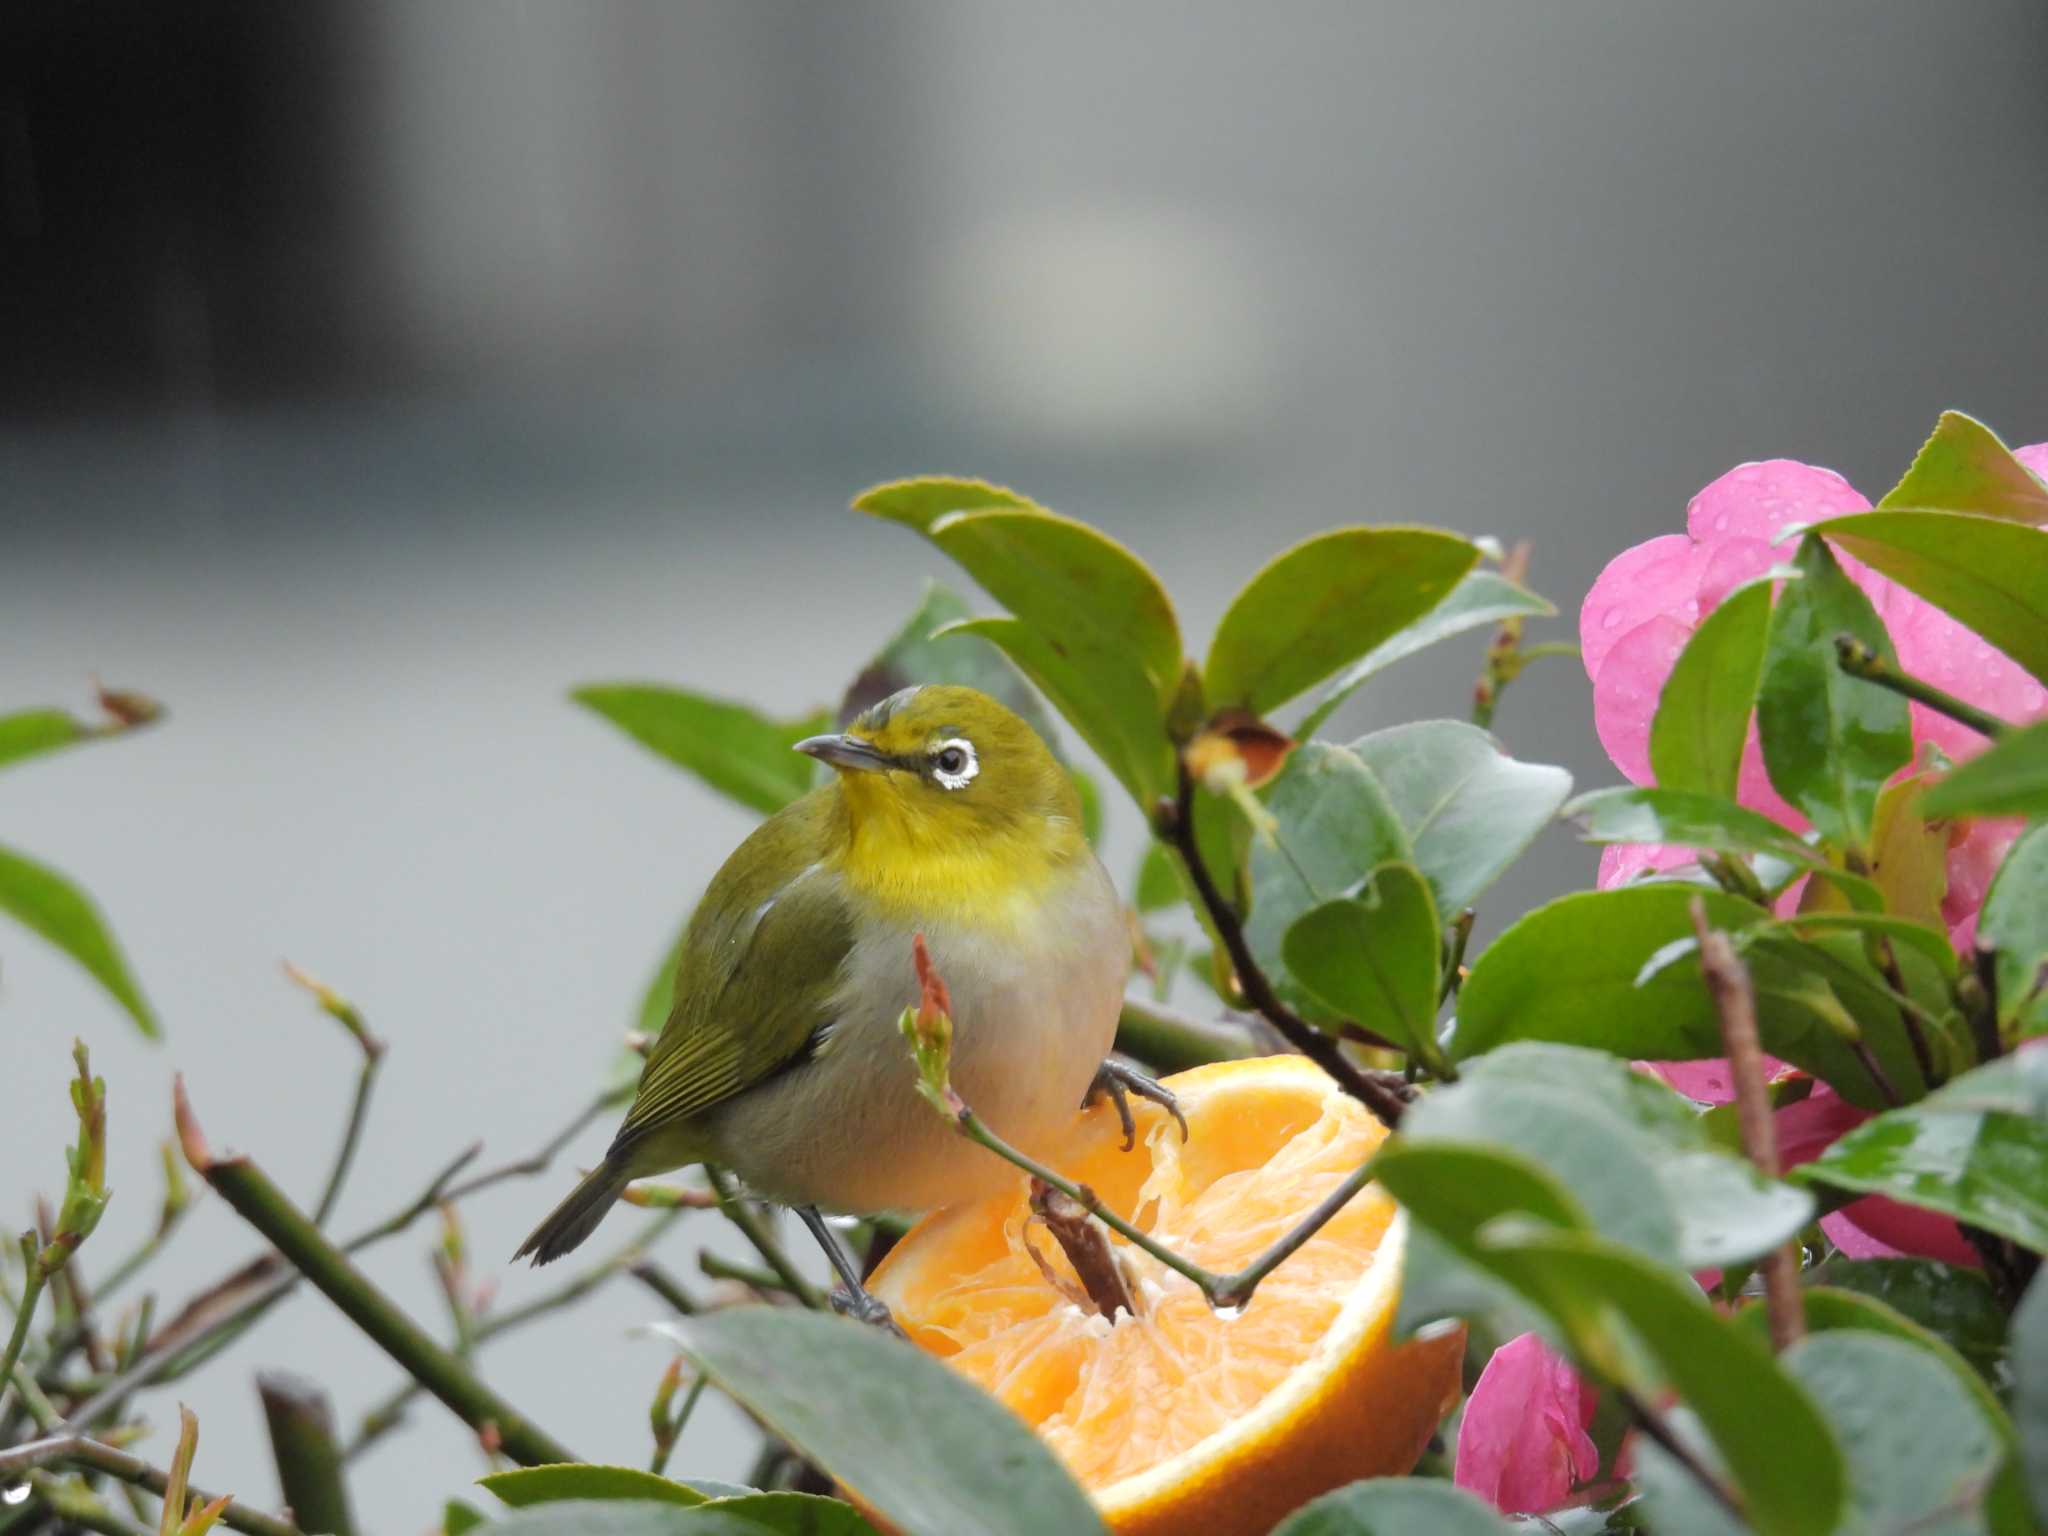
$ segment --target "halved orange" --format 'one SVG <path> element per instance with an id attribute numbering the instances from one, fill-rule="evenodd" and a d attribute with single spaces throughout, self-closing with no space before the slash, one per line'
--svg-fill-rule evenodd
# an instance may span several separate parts
<path id="1" fill-rule="evenodd" d="M 1065 1254 L 1031 1216 L 1022 1175 L 1012 1192 L 933 1214 L 911 1230 L 869 1281 L 913 1339 L 999 1398 L 1040 1432 L 1123 1536 L 1253 1536 L 1308 1499 L 1356 1478 L 1409 1472 L 1459 1393 L 1462 1337 L 1456 1330 L 1395 1345 L 1389 1337 L 1398 1294 L 1406 1217 L 1372 1185 L 1266 1279 L 1240 1315 L 1213 1312 L 1194 1284 L 1117 1238 L 1141 1315 L 1109 1321 L 1081 1303 Z M 1099 1104 L 1083 1116 L 1061 1168 L 1137 1226 L 1213 1272 L 1242 1268 L 1358 1167 L 1385 1136 L 1382 1126 L 1306 1059 L 1284 1055 L 1205 1066 L 1168 1079 L 1190 1126 L 1188 1143 L 1155 1105 L 1134 1103 L 1141 1140 L 1127 1153 L 1113 1108 Z M 1047 1279 L 1033 1249 L 1063 1282 Z"/>

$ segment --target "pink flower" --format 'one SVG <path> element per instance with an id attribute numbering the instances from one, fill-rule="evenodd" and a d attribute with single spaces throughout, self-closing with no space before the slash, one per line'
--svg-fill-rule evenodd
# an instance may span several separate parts
<path id="1" fill-rule="evenodd" d="M 1597 1406 L 1596 1393 L 1534 1333 L 1523 1334 L 1498 1349 L 1488 1361 L 1466 1405 L 1457 1440 L 1455 1483 L 1506 1513 L 1544 1513 L 1560 1507 L 1598 1472 L 1598 1451 L 1587 1433 Z"/>
<path id="2" fill-rule="evenodd" d="M 1734 588 L 1792 555 L 1795 539 L 1778 537 L 1786 527 L 1869 509 L 1869 502 L 1835 472 L 1784 459 L 1741 465 L 1704 488 L 1687 508 L 1688 533 L 1660 536 L 1620 553 L 1603 571 L 1586 598 L 1580 620 L 1582 658 L 1593 681 L 1596 730 L 1617 767 L 1634 782 L 1650 784 L 1649 733 L 1659 696 L 1679 653 L 1701 620 Z M 1843 568 L 1862 586 L 1883 618 L 1905 669 L 1994 713 L 2022 721 L 2048 715 L 2048 689 L 1956 620 L 1853 559 L 1842 557 Z M 1944 914 L 1958 948 L 1968 947 L 1988 879 L 2019 829 L 2016 822 L 1963 822 L 1952 833 Z M 1737 799 L 1800 832 L 1807 824 L 1769 785 L 1753 722 L 1738 773 Z M 1603 850 L 1598 884 L 1602 889 L 1688 860 L 1689 852 L 1623 844 Z M 1982 750 L 1986 742 L 1967 728 L 1916 703 L 1911 708 L 1915 741 L 1960 760 Z M 2048 442 L 2021 449 L 2017 456 L 2037 473 L 2048 473 Z"/>

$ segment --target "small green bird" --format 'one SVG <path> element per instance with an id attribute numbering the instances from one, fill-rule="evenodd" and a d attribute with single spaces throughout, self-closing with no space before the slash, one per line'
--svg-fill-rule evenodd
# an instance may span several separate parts
<path id="1" fill-rule="evenodd" d="M 927 1209 L 985 1194 L 1014 1172 L 992 1154 L 960 1138 L 921 1098 L 898 1018 L 918 997 L 911 942 L 921 932 L 953 998 L 955 1086 L 999 1135 L 1028 1152 L 1049 1152 L 1095 1087 L 1164 1094 L 1130 1069 L 1104 1060 L 1116 1030 L 1131 950 L 1118 896 L 1083 833 L 1073 781 L 1030 725 L 987 695 L 963 686 L 909 687 L 866 710 L 841 734 L 812 737 L 795 748 L 833 766 L 835 778 L 769 818 L 738 847 L 712 881 L 684 936 L 672 1011 L 646 1062 L 634 1102 L 604 1159 L 534 1231 L 517 1254 L 546 1264 L 583 1242 L 632 1180 L 705 1161 L 733 1170 L 756 1194 L 796 1208 L 829 1252 L 858 1311 L 869 1305 L 817 1207 L 853 1213 Z"/>

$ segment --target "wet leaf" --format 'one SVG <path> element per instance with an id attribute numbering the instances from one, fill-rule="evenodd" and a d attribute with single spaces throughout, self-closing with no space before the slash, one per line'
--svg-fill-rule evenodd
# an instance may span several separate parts
<path id="1" fill-rule="evenodd" d="M 2027 829 L 2008 852 L 1988 892 L 1978 921 L 1977 945 L 1995 950 L 1999 1018 L 2002 1025 L 2028 1034 L 2048 1030 L 2048 822 Z"/>
<path id="2" fill-rule="evenodd" d="M 1825 861 L 1788 829 L 1768 817 L 1716 795 L 1679 789 L 1620 787 L 1581 794 L 1562 809 L 1562 815 L 1579 823 L 1587 843 L 1665 843 L 1731 854 L 1768 853 L 1809 869 Z"/>
<path id="3" fill-rule="evenodd" d="M 1982 514 L 2037 526 L 2048 522 L 2048 489 L 2015 457 L 1989 428 L 1960 412 L 1943 412 L 1932 435 L 1919 451 L 1903 479 L 1879 502 L 1879 509 L 1918 508 Z"/>
<path id="4" fill-rule="evenodd" d="M 1209 651 L 1203 675 L 1211 708 L 1239 706 L 1261 715 L 1270 711 L 1366 655 L 1439 604 L 1478 559 L 1478 548 L 1460 537 L 1429 528 L 1354 527 L 1319 534 L 1282 553 L 1252 577 L 1226 610 Z"/>
<path id="5" fill-rule="evenodd" d="M 1272 1536 L 1509 1536 L 1513 1528 L 1480 1499 L 1439 1479 L 1383 1478 L 1353 1483 L 1304 1505 L 1274 1529 Z"/>
<path id="6" fill-rule="evenodd" d="M 1949 773 L 1926 794 L 1922 803 L 1923 814 L 1932 817 L 1963 815 L 2048 817 L 2048 720 L 2004 735 L 1987 750 Z"/>
<path id="7" fill-rule="evenodd" d="M 2028 1493 L 2036 1517 L 2048 1522 L 2048 1266 L 2044 1266 L 2035 1276 L 2014 1315 L 2012 1325 L 2013 1410 L 2021 1447 L 2020 1457 Z"/>
<path id="8" fill-rule="evenodd" d="M 1878 794 L 1888 778 L 1911 758 L 1912 748 L 1908 705 L 1902 697 L 1841 672 L 1836 660 L 1835 638 L 1847 633 L 1895 665 L 1897 657 L 1881 621 L 1864 593 L 1844 574 L 1820 537 L 1810 534 L 1803 539 L 1795 562 L 1801 579 L 1788 581 L 1771 616 L 1758 702 L 1758 720 L 1766 768 L 1775 789 L 1836 847 L 1858 850 L 1868 849 Z"/>
<path id="9" fill-rule="evenodd" d="M 687 1486 L 637 1468 L 569 1463 L 512 1469 L 481 1477 L 478 1483 L 512 1508 L 567 1500 L 637 1500 L 691 1506 L 707 1503 L 706 1496 Z"/>
<path id="10" fill-rule="evenodd" d="M 1662 691 L 1652 725 L 1649 748 L 1651 768 L 1658 785 L 1671 791 L 1691 791 L 1731 801 L 1735 796 L 1741 758 L 1760 683 L 1771 604 L 1771 580 L 1763 579 L 1735 588 L 1702 621 L 1683 649 Z"/>
<path id="11" fill-rule="evenodd" d="M 1287 967 L 1297 981 L 1336 1014 L 1428 1061 L 1435 1058 L 1434 1020 L 1438 1010 L 1443 931 L 1426 881 L 1411 864 L 1389 863 L 1374 870 L 1358 896 L 1320 904 L 1295 921 L 1284 935 L 1282 949 Z"/>

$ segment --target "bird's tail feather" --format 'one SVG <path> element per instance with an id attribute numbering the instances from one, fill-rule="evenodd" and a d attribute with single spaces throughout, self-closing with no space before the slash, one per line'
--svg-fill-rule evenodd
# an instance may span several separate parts
<path id="1" fill-rule="evenodd" d="M 630 1183 L 632 1175 L 622 1160 L 610 1156 L 581 1180 L 564 1200 L 541 1222 L 514 1255 L 514 1260 L 531 1255 L 533 1266 L 545 1265 L 573 1250 L 589 1237 Z"/>

